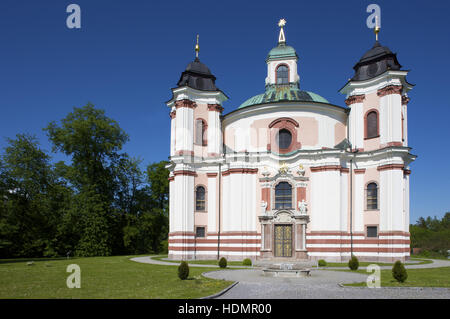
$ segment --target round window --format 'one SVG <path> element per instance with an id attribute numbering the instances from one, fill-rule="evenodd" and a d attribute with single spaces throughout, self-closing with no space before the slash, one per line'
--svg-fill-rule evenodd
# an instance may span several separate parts
<path id="1" fill-rule="evenodd" d="M 281 129 L 278 133 L 278 139 L 277 137 L 278 144 L 280 149 L 288 149 L 291 144 L 292 140 L 292 136 L 289 130 L 285 129 Z"/>

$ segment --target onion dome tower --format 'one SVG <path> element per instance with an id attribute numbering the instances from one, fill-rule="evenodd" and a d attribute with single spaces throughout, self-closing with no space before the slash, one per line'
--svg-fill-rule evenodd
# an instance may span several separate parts
<path id="1" fill-rule="evenodd" d="M 382 46 L 378 40 L 377 40 L 372 48 L 364 54 L 354 67 L 355 73 L 351 80 L 354 81 L 361 81 L 370 79 L 376 77 L 381 74 L 389 70 L 400 70 L 401 66 L 398 61 L 396 54 L 391 52 L 389 48 Z"/>
<path id="2" fill-rule="evenodd" d="M 346 104 L 350 108 L 349 125 L 349 138 L 353 149 L 364 149 L 365 142 L 375 136 L 379 137 L 380 146 L 407 146 L 406 105 L 409 100 L 407 93 L 414 86 L 406 81 L 407 70 L 402 70 L 396 54 L 387 47 L 381 45 L 378 39 L 378 33 L 380 29 L 377 22 L 375 29 L 376 41 L 372 48 L 363 55 L 353 68 L 355 72 L 353 76 L 339 92 L 347 95 Z M 374 118 L 368 122 L 375 123 L 367 126 L 367 117 Z M 367 110 L 370 104 L 371 110 Z"/>
<path id="3" fill-rule="evenodd" d="M 183 72 L 176 86 L 180 87 L 187 86 L 194 89 L 204 91 L 219 91 L 215 84 L 216 77 L 212 74 L 208 67 L 200 61 L 197 56 L 194 61 L 188 64 L 185 71 Z"/>
<path id="4" fill-rule="evenodd" d="M 182 72 L 176 87 L 172 89 L 172 97 L 166 104 L 170 108 L 171 126 L 171 140 L 169 172 L 170 218 L 169 240 L 176 238 L 182 234 L 183 238 L 193 238 L 195 234 L 194 201 L 194 182 L 198 167 L 206 158 L 211 165 L 221 162 L 222 151 L 222 131 L 220 117 L 223 110 L 222 103 L 229 98 L 215 85 L 216 78 L 207 66 L 199 60 L 199 47 L 197 34 L 197 43 L 195 47 L 195 59 L 187 65 L 186 69 Z M 181 250 L 169 243 L 169 257 L 186 259 L 192 258 L 190 245 L 183 246 Z M 208 231 L 214 231 L 216 222 L 208 220 Z M 211 177 L 209 183 L 214 183 L 217 177 Z"/>
<path id="5" fill-rule="evenodd" d="M 301 90 L 299 84 L 300 78 L 298 74 L 298 56 L 294 48 L 286 44 L 286 40 L 284 30 L 286 23 L 286 19 L 281 19 L 278 24 L 280 28 L 277 46 L 271 49 L 266 59 L 267 69 L 267 76 L 265 82 L 265 92 L 261 94 L 252 97 L 240 105 L 239 108 L 262 104 L 278 102 L 291 102 L 295 101 L 304 102 L 310 102 L 329 103 L 326 99 L 319 95 L 312 92 Z"/>

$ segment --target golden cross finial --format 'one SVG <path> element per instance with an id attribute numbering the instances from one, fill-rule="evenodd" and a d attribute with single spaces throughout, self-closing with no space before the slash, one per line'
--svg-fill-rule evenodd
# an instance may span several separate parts
<path id="1" fill-rule="evenodd" d="M 378 41 L 378 34 L 380 31 L 380 27 L 378 21 L 378 16 L 375 16 L 375 25 L 374 32 L 376 36 L 376 41 Z"/>
<path id="2" fill-rule="evenodd" d="M 196 57 L 197 58 L 198 58 L 199 48 L 199 36 L 197 33 L 197 42 L 195 47 Z"/>
<path id="3" fill-rule="evenodd" d="M 279 20 L 278 25 L 281 29 L 280 28 L 279 39 L 278 43 L 284 43 L 286 42 L 283 28 L 286 24 L 286 20 L 283 18 Z"/>

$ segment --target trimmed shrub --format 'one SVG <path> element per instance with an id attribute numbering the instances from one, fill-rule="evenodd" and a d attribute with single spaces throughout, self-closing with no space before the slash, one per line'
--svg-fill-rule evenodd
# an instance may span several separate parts
<path id="1" fill-rule="evenodd" d="M 408 277 L 407 272 L 402 262 L 400 261 L 396 261 L 392 269 L 392 274 L 393 276 L 398 282 L 403 283 L 407 278 Z"/>
<path id="2" fill-rule="evenodd" d="M 359 262 L 356 256 L 352 255 L 352 256 L 348 263 L 348 267 L 352 270 L 354 271 L 358 269 L 359 267 Z"/>
<path id="3" fill-rule="evenodd" d="M 323 267 L 327 266 L 327 262 L 325 260 L 321 259 L 322 260 L 318 260 L 318 266 Z"/>
<path id="4" fill-rule="evenodd" d="M 247 258 L 243 260 L 243 265 L 246 266 L 251 266 L 252 264 L 252 263 L 251 259 Z"/>
<path id="5" fill-rule="evenodd" d="M 178 269 L 178 277 L 182 280 L 184 280 L 188 278 L 189 274 L 189 267 L 187 262 L 186 261 L 182 261 L 179 266 Z"/>
<path id="6" fill-rule="evenodd" d="M 227 262 L 226 258 L 222 257 L 219 261 L 218 264 L 220 268 L 226 268 L 227 266 Z"/>

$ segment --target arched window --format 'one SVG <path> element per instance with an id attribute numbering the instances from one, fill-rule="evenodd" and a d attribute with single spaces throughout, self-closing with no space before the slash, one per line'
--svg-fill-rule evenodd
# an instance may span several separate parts
<path id="1" fill-rule="evenodd" d="M 275 188 L 275 209 L 292 209 L 292 189 L 291 185 L 287 182 L 280 182 Z"/>
<path id="2" fill-rule="evenodd" d="M 206 130 L 207 127 L 205 122 L 201 119 L 197 119 L 196 121 L 195 134 L 195 144 L 205 146 L 207 141 Z"/>
<path id="3" fill-rule="evenodd" d="M 205 188 L 202 186 L 198 186 L 196 189 L 196 211 L 205 211 L 205 206 L 206 208 L 205 201 Z"/>
<path id="4" fill-rule="evenodd" d="M 277 77 L 277 84 L 288 84 L 289 82 L 289 68 L 285 65 L 281 65 L 279 66 L 278 66 L 276 71 Z"/>
<path id="5" fill-rule="evenodd" d="M 292 140 L 292 136 L 289 130 L 285 129 L 281 129 L 278 133 L 278 136 L 277 141 L 280 149 L 288 149 L 291 144 Z"/>
<path id="6" fill-rule="evenodd" d="M 366 138 L 372 138 L 377 137 L 379 136 L 378 127 L 378 113 L 375 111 L 371 111 L 367 114 L 366 119 Z"/>
<path id="7" fill-rule="evenodd" d="M 366 194 L 367 210 L 377 210 L 378 208 L 378 186 L 376 183 L 372 182 L 367 185 Z"/>

